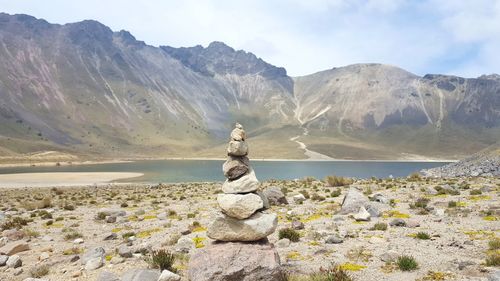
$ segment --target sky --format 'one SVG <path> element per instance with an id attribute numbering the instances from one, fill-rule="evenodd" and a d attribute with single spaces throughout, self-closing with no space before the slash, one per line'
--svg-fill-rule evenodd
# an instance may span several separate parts
<path id="1" fill-rule="evenodd" d="M 131 32 L 136 38 L 154 46 L 165 45 L 176 47 L 201 45 L 206 46 L 213 41 L 221 41 L 234 48 L 251 52 L 273 65 L 285 67 L 290 76 L 302 76 L 323 70 L 355 63 L 384 63 L 398 66 L 416 74 L 439 73 L 470 77 L 476 77 L 483 74 L 500 73 L 500 0 L 254 0 L 250 1 L 236 0 L 141 0 L 70 0 L 0 0 L 0 11 L 12 14 L 22 13 L 45 19 L 50 22 L 61 24 L 89 19 L 97 20 L 116 31 L 124 29 Z"/>

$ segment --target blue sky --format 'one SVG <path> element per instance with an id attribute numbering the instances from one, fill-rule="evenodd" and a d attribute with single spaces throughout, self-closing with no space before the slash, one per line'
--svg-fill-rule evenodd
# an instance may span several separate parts
<path id="1" fill-rule="evenodd" d="M 295 76 L 310 74 L 322 70 L 354 63 L 375 62 L 396 65 L 416 74 L 437 73 L 451 74 L 468 77 L 476 77 L 482 74 L 500 73 L 500 0 L 306 0 L 255 0 L 251 1 L 225 0 L 181 0 L 177 1 L 87 0 L 45 0 L 0 0 L 0 11 L 10 13 L 25 13 L 56 23 L 65 23 L 94 18 L 117 31 L 123 29 L 130 31 L 136 38 L 152 45 L 188 46 L 201 45 L 206 46 L 212 41 L 222 41 L 235 48 L 250 51 L 272 64 L 285 67 L 290 75 Z"/>

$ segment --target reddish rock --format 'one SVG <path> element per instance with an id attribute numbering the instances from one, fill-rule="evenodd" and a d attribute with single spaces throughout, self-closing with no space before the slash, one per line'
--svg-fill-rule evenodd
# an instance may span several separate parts
<path id="1" fill-rule="evenodd" d="M 10 256 L 11 256 L 17 253 L 29 250 L 29 244 L 23 241 L 15 241 L 17 242 L 13 242 L 9 243 L 1 248 L 0 249 L 0 254 L 4 254 Z"/>

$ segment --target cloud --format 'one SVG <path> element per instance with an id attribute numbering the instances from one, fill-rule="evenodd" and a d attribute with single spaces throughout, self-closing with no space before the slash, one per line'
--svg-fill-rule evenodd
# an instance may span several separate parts
<path id="1" fill-rule="evenodd" d="M 500 0 L 307 0 L 265 0 L 243 1 L 217 0 L 152 1 L 110 0 L 65 1 L 61 0 L 43 1 L 32 0 L 18 1 L 0 0 L 1 10 L 11 13 L 26 13 L 58 23 L 72 22 L 87 19 L 96 19 L 116 30 L 127 29 L 139 39 L 153 45 L 190 46 L 201 44 L 205 46 L 212 41 L 222 41 L 235 48 L 253 52 L 259 57 L 277 66 L 284 66 L 291 75 L 303 75 L 330 68 L 354 63 L 377 62 L 396 65 L 420 75 L 427 73 L 443 73 L 467 76 L 476 76 L 486 73 L 499 72 L 500 58 L 496 53 L 500 46 Z"/>

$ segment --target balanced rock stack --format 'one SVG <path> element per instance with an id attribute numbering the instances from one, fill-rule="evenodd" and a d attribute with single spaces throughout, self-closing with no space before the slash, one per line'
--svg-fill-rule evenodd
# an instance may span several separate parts
<path id="1" fill-rule="evenodd" d="M 207 235 L 211 238 L 218 241 L 256 241 L 265 238 L 274 232 L 277 226 L 277 216 L 273 213 L 267 213 L 261 212 L 269 206 L 265 195 L 259 190 L 260 184 L 253 170 L 250 165 L 248 157 L 248 147 L 245 141 L 245 132 L 240 124 L 236 124 L 235 128 L 231 133 L 231 139 L 227 149 L 228 159 L 223 165 L 223 173 L 227 179 L 222 186 L 223 194 L 219 194 L 217 198 L 218 205 L 222 211 L 210 226 L 208 230 Z"/>
<path id="2" fill-rule="evenodd" d="M 197 250 L 191 257 L 189 263 L 189 280 L 196 281 L 277 281 L 282 280 L 281 268 L 279 256 L 273 244 L 269 243 L 266 237 L 274 232 L 277 226 L 277 218 L 276 214 L 265 211 L 269 204 L 264 194 L 259 190 L 260 184 L 256 177 L 247 157 L 248 147 L 245 141 L 245 132 L 240 124 L 236 124 L 236 128 L 231 132 L 231 139 L 227 149 L 228 159 L 223 165 L 223 172 L 227 179 L 222 186 L 223 194 L 218 195 L 217 201 L 221 211 L 209 227 L 206 235 L 216 241 L 212 244 Z"/>

